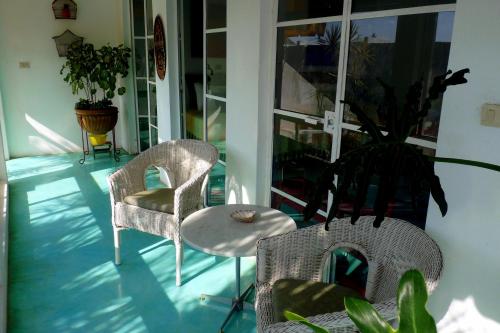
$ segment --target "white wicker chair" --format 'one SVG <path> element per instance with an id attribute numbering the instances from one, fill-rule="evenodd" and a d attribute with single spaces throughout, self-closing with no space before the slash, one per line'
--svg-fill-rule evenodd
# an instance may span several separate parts
<path id="1" fill-rule="evenodd" d="M 120 231 L 124 229 L 136 229 L 140 231 L 157 235 L 173 240 L 176 250 L 176 285 L 181 285 L 181 269 L 183 254 L 182 243 L 180 233 L 180 226 L 183 218 L 202 207 L 204 189 L 207 183 L 208 173 L 218 160 L 218 151 L 214 146 L 205 142 L 194 140 L 178 140 L 161 143 L 140 154 L 129 162 L 125 166 L 108 177 L 110 190 L 112 213 L 112 223 L 114 232 L 115 264 L 120 265 Z M 151 166 L 163 167 L 167 172 L 175 189 L 173 214 L 149 210 L 124 203 L 124 197 L 145 190 L 145 172 Z"/>
<path id="2" fill-rule="evenodd" d="M 368 276 L 365 296 L 386 319 L 391 320 L 396 319 L 396 295 L 400 277 L 408 270 L 414 268 L 419 269 L 424 275 L 429 293 L 437 286 L 442 269 L 443 261 L 439 247 L 424 231 L 406 222 L 396 219 L 386 218 L 379 229 L 372 226 L 373 217 L 362 217 L 352 226 L 349 218 L 337 220 L 330 223 L 330 230 L 325 232 L 324 225 L 317 225 L 259 241 L 257 247 L 257 270 L 256 299 L 257 327 L 259 333 L 311 332 L 308 328 L 294 322 L 283 322 L 275 323 L 272 307 L 271 289 L 274 282 L 282 278 L 322 281 L 324 267 L 331 251 L 338 248 L 352 248 L 362 253 L 368 261 Z M 358 332 L 345 311 L 308 317 L 310 321 L 326 328 L 331 332 Z"/>

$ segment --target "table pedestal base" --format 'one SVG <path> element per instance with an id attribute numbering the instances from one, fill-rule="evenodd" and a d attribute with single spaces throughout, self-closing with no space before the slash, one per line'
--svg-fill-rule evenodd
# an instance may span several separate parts
<path id="1" fill-rule="evenodd" d="M 254 305 L 246 300 L 251 294 L 254 289 L 254 284 L 251 284 L 241 295 L 240 290 L 240 258 L 236 256 L 236 297 L 232 298 L 228 297 L 217 296 L 202 294 L 201 293 L 200 300 L 205 301 L 210 301 L 222 304 L 230 305 L 231 309 L 220 328 L 218 333 L 224 333 L 224 328 L 227 324 L 231 318 L 234 313 L 240 312 L 244 310 L 254 310 Z"/>

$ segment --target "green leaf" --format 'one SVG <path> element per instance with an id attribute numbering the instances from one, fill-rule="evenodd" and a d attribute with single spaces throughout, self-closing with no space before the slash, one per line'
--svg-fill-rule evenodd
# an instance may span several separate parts
<path id="1" fill-rule="evenodd" d="M 120 96 L 125 94 L 126 90 L 126 88 L 124 87 L 120 87 L 117 92 L 118 92 L 118 93 Z"/>
<path id="2" fill-rule="evenodd" d="M 344 301 L 346 311 L 351 319 L 357 326 L 361 333 L 394 333 L 396 332 L 377 312 L 370 303 L 365 300 L 350 297 L 346 297 Z"/>
<path id="3" fill-rule="evenodd" d="M 289 311 L 285 310 L 284 314 L 287 319 L 291 321 L 296 321 L 310 328 L 316 333 L 330 333 L 326 329 L 316 325 L 310 322 L 305 318 L 299 315 Z"/>
<path id="4" fill-rule="evenodd" d="M 435 322 L 433 318 L 428 312 L 425 307 L 428 297 L 424 278 L 420 272 L 416 270 L 410 270 L 405 273 L 401 279 L 398 290 L 398 298 L 397 300 L 399 312 L 399 327 L 398 332 L 403 333 L 436 333 L 437 331 Z"/>

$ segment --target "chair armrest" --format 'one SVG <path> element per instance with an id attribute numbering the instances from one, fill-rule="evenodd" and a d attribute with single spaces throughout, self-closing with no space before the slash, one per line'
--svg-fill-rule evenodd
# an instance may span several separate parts
<path id="1" fill-rule="evenodd" d="M 206 184 L 206 179 L 211 168 L 207 170 L 203 170 L 197 173 L 187 181 L 175 190 L 174 203 L 174 216 L 179 217 L 179 222 L 185 217 L 194 211 L 200 208 L 199 206 L 203 203 L 203 191 Z"/>
<path id="2" fill-rule="evenodd" d="M 301 229 L 280 235 L 262 239 L 257 244 L 257 257 L 256 261 L 257 277 L 257 283 L 268 283 L 272 285 L 276 280 L 287 278 L 320 281 L 322 276 L 322 267 L 327 249 L 319 236 L 324 232 L 324 225 L 313 225 L 315 226 Z"/>
<path id="3" fill-rule="evenodd" d="M 125 197 L 144 190 L 145 189 L 144 180 L 144 169 L 142 173 L 138 168 L 128 168 L 125 166 L 107 177 L 107 181 L 109 186 L 109 191 L 110 193 L 112 208 L 116 202 L 122 202 Z"/>

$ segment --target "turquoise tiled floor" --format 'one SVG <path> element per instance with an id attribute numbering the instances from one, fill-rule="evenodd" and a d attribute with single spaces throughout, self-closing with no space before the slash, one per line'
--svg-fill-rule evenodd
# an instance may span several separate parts
<path id="1" fill-rule="evenodd" d="M 219 295 L 232 296 L 234 292 L 234 259 L 210 256 L 186 247 L 183 274 L 184 285 L 178 289 L 175 285 L 175 252 L 172 242 L 135 231 L 122 232 L 122 265 L 118 267 L 113 264 L 113 244 L 108 191 L 105 177 L 123 163 L 116 163 L 104 156 L 88 161 L 83 167 L 78 164 L 79 154 L 63 155 L 15 159 L 8 162 L 10 193 L 9 299 L 8 318 L 9 332 L 176 332 L 184 333 L 216 332 L 228 312 L 228 307 L 200 303 L 198 296 L 202 292 Z M 245 311 L 232 320 L 225 332 L 255 332 L 255 313 Z M 243 286 L 253 281 L 255 271 L 254 259 L 243 259 L 242 264 Z"/>

